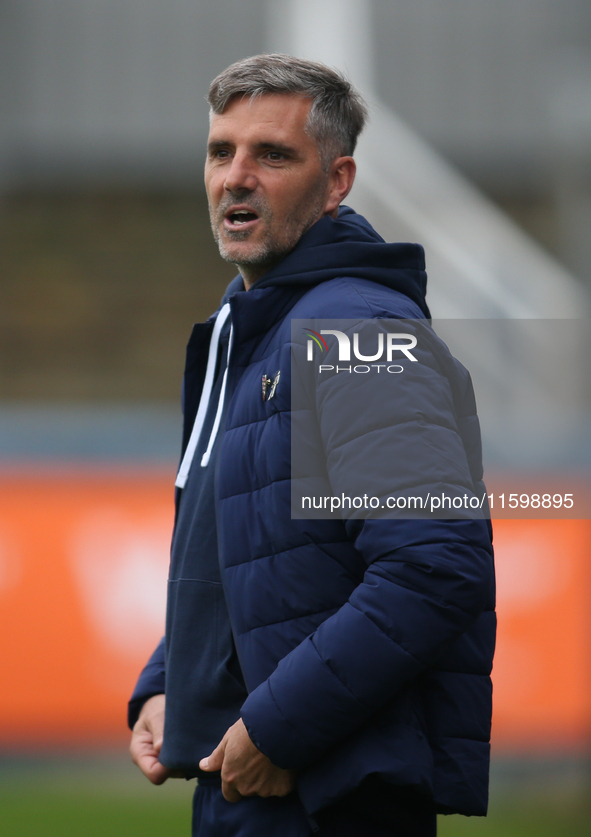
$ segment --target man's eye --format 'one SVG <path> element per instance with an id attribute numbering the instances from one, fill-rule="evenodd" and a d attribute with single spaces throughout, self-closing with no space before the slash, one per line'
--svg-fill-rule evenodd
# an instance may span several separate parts
<path id="1" fill-rule="evenodd" d="M 272 161 L 281 161 L 285 159 L 285 155 L 283 153 L 279 152 L 270 151 L 267 155 L 268 159 Z"/>

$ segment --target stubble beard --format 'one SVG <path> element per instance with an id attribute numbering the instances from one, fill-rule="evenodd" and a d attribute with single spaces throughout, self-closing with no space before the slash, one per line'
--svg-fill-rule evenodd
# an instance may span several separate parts
<path id="1" fill-rule="evenodd" d="M 271 268 L 292 251 L 302 236 L 321 216 L 325 198 L 325 183 L 321 180 L 315 187 L 313 192 L 306 197 L 303 213 L 301 206 L 294 209 L 288 216 L 280 229 L 275 229 L 275 216 L 273 211 L 264 200 L 257 196 L 239 195 L 220 203 L 216 210 L 210 209 L 210 218 L 213 235 L 222 259 L 235 265 L 242 273 L 242 268 L 254 268 L 259 276 Z M 232 246 L 236 243 L 248 241 L 254 230 L 228 230 L 222 227 L 225 213 L 230 206 L 239 202 L 246 202 L 257 212 L 258 216 L 266 225 L 265 235 L 245 253 L 236 253 Z"/>

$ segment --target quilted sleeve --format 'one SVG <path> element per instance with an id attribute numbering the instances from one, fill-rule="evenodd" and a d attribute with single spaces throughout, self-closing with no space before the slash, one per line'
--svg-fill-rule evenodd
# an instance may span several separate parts
<path id="1" fill-rule="evenodd" d="M 141 712 L 143 704 L 151 697 L 165 692 L 165 640 L 163 636 L 139 677 L 133 693 L 128 704 L 128 726 L 132 730 Z"/>
<path id="2" fill-rule="evenodd" d="M 252 740 L 276 765 L 297 770 L 310 765 L 336 744 L 351 735 L 392 698 L 402 686 L 436 661 L 439 654 L 473 624 L 488 603 L 493 579 L 492 551 L 488 523 L 483 519 L 349 519 L 346 531 L 366 564 L 365 576 L 347 602 L 280 662 L 274 673 L 248 696 L 241 713 Z M 317 389 L 317 411 L 330 489 L 335 494 L 352 489 L 356 471 L 372 486 L 372 474 L 367 474 L 367 464 L 378 456 L 388 464 L 392 479 L 381 476 L 370 492 L 378 496 L 409 491 L 424 495 L 431 491 L 454 490 L 471 495 L 481 465 L 469 461 L 462 438 L 467 388 L 462 372 L 448 353 L 440 356 L 428 339 L 418 351 L 412 379 L 393 374 L 381 388 L 368 374 L 344 377 L 332 388 L 327 378 Z"/>

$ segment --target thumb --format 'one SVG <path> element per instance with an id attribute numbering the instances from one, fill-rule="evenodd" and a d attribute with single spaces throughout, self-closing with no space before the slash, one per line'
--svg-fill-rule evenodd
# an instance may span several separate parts
<path id="1" fill-rule="evenodd" d="M 199 763 L 199 767 L 204 771 L 208 771 L 212 772 L 221 770 L 224 758 L 225 748 L 225 739 L 222 740 L 210 755 L 210 756 L 202 759 Z"/>
<path id="2" fill-rule="evenodd" d="M 153 747 L 156 754 L 159 755 L 162 747 L 163 741 L 163 733 L 161 732 L 154 735 L 153 743 Z"/>

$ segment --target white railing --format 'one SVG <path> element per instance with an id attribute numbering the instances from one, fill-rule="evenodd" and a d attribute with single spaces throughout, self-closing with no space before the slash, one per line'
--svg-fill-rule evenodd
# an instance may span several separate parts
<path id="1" fill-rule="evenodd" d="M 435 317 L 459 317 L 564 318 L 585 316 L 588 311 L 586 294 L 578 281 L 528 237 L 509 219 L 392 113 L 381 107 L 374 107 L 370 124 L 360 141 L 357 155 L 359 179 L 349 200 L 372 221 L 387 240 L 417 240 L 426 247 L 428 261 L 430 306 Z"/>

